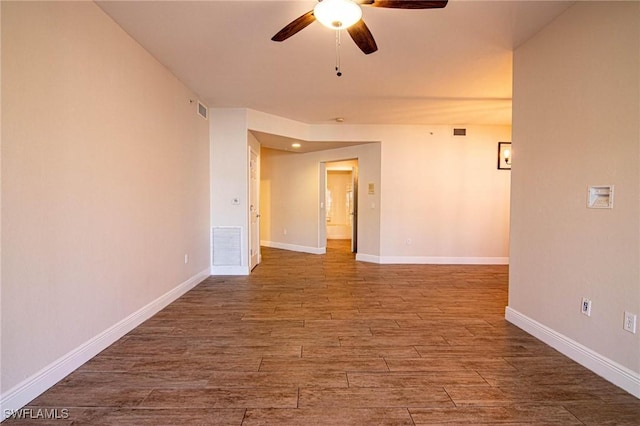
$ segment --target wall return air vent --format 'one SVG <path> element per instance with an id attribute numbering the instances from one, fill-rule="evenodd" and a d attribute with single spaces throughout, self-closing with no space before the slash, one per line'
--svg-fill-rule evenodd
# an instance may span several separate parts
<path id="1" fill-rule="evenodd" d="M 241 266 L 241 238 L 242 228 L 234 226 L 217 226 L 212 228 L 212 235 L 211 239 L 212 247 L 212 266 Z"/>
<path id="2" fill-rule="evenodd" d="M 208 110 L 207 106 L 198 101 L 197 104 L 197 111 L 198 115 L 199 115 L 206 120 L 207 118 L 208 120 Z"/>

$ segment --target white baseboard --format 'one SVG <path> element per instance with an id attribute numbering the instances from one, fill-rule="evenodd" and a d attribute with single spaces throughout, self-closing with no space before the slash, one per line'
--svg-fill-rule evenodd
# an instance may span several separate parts
<path id="1" fill-rule="evenodd" d="M 322 247 L 318 248 L 314 247 L 297 245 L 270 241 L 261 241 L 261 245 L 267 247 L 287 250 L 292 251 L 308 253 L 313 254 L 326 254 L 326 247 Z"/>
<path id="2" fill-rule="evenodd" d="M 112 326 L 66 354 L 15 386 L 0 396 L 0 413 L 2 420 L 31 401 L 78 368 L 106 348 L 200 283 L 209 276 L 209 268 L 190 278 L 184 282 Z"/>
<path id="3" fill-rule="evenodd" d="M 475 265 L 509 265 L 509 257 L 450 257 L 416 256 L 380 256 L 378 263 L 385 264 L 452 264 Z"/>
<path id="4" fill-rule="evenodd" d="M 509 265 L 509 257 L 427 257 L 405 256 L 381 256 L 357 253 L 356 256 L 356 261 L 360 261 L 381 264 L 455 264 L 478 265 Z"/>
<path id="5" fill-rule="evenodd" d="M 377 263 L 377 264 L 381 263 L 380 261 L 380 257 L 376 255 L 372 255 L 366 254 L 356 253 L 356 261 L 360 261 L 372 263 Z"/>
<path id="6" fill-rule="evenodd" d="M 609 359 L 581 344 L 559 333 L 507 306 L 505 313 L 506 320 L 542 341 L 595 373 L 640 399 L 640 373 L 635 372 Z"/>
<path id="7" fill-rule="evenodd" d="M 414 256 L 381 256 L 356 253 L 356 261 L 383 264 L 454 264 L 477 265 L 509 265 L 509 257 L 436 257 Z M 262 240 L 261 243 L 262 246 L 300 252 L 315 254 L 326 254 L 326 247 L 318 248 Z"/>

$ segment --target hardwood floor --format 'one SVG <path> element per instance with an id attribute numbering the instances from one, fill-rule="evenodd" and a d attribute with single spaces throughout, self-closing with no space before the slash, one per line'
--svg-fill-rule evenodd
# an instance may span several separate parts
<path id="1" fill-rule="evenodd" d="M 437 424 L 580 425 L 640 425 L 640 401 L 503 320 L 507 299 L 507 266 L 383 265 L 355 262 L 345 242 L 332 241 L 328 253 L 321 256 L 263 248 L 263 261 L 249 277 L 211 277 L 77 370 L 31 403 L 27 408 L 68 410 L 69 418 L 52 421 L 8 419 L 5 423 L 134 425 L 194 424 L 255 425 L 429 425 Z"/>

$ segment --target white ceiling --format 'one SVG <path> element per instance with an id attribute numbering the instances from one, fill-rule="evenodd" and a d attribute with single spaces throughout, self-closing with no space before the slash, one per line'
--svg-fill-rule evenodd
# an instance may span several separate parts
<path id="1" fill-rule="evenodd" d="M 261 147 L 265 147 L 295 153 L 305 153 L 340 148 L 349 146 L 366 144 L 371 142 L 336 141 L 306 141 L 278 135 L 251 130 L 251 132 L 261 144 Z M 300 145 L 295 147 L 294 144 Z"/>
<path id="2" fill-rule="evenodd" d="M 573 3 L 564 1 L 471 1 L 451 0 L 446 8 L 437 10 L 406 10 L 363 7 L 363 18 L 376 39 L 379 50 L 371 55 L 363 55 L 345 32 L 340 50 L 342 77 L 335 76 L 336 47 L 334 33 L 316 22 L 284 42 L 274 42 L 269 39 L 286 24 L 314 7 L 315 0 L 278 1 L 270 0 L 244 1 L 100 1 L 98 5 L 154 56 L 200 96 L 201 100 L 211 107 L 245 107 L 312 124 L 332 123 L 337 116 L 352 124 L 511 124 L 512 50 L 537 32 Z"/>

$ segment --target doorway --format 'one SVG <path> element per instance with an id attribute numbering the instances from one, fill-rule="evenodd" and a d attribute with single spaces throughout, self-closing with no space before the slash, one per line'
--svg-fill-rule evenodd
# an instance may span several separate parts
<path id="1" fill-rule="evenodd" d="M 325 220 L 327 248 L 349 245 L 352 253 L 357 253 L 357 225 L 358 175 L 358 160 L 347 160 L 343 161 L 326 163 L 325 196 Z"/>
<path id="2" fill-rule="evenodd" d="M 261 262 L 260 239 L 260 230 L 259 189 L 260 182 L 259 175 L 259 154 L 251 146 L 249 149 L 249 205 L 249 265 L 251 271 Z"/>

